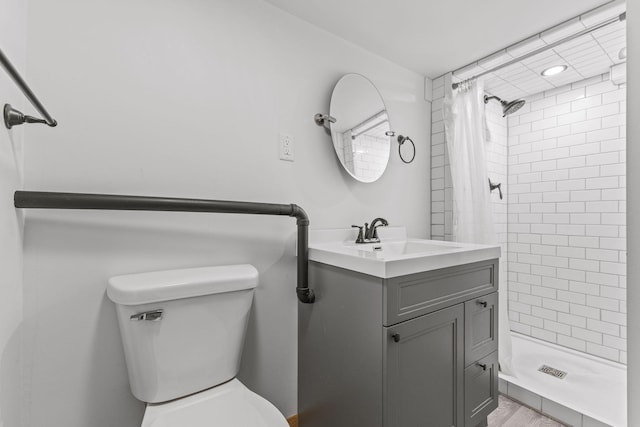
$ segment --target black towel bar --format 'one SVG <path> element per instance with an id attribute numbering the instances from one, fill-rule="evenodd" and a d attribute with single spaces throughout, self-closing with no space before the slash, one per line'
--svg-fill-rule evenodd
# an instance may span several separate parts
<path id="1" fill-rule="evenodd" d="M 0 63 L 7 73 L 13 80 L 23 93 L 28 100 L 44 119 L 40 119 L 25 115 L 19 111 L 15 109 L 9 104 L 5 104 L 4 109 L 4 116 L 5 126 L 10 129 L 13 126 L 25 123 L 44 123 L 51 127 L 55 127 L 58 123 L 51 116 L 21 76 L 8 58 L 0 48 Z"/>

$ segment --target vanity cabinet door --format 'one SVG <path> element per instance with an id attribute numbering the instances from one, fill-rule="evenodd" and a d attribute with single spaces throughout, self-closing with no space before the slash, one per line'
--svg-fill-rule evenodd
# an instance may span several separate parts
<path id="1" fill-rule="evenodd" d="M 498 294 L 496 292 L 476 298 L 470 300 L 465 303 L 465 366 L 468 366 L 498 349 Z"/>
<path id="2" fill-rule="evenodd" d="M 459 304 L 389 327 L 384 327 L 385 364 L 384 380 L 384 427 L 460 427 L 464 426 L 463 387 L 464 339 L 463 335 L 464 313 L 463 305 Z"/>

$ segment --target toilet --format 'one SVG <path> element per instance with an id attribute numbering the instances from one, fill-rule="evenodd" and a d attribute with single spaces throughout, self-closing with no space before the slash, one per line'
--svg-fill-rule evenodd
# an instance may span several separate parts
<path id="1" fill-rule="evenodd" d="M 246 329 L 254 292 L 258 282 L 258 273 L 255 267 L 246 264 L 163 271 L 113 277 L 109 281 L 107 293 L 116 306 L 131 390 L 136 398 L 147 403 L 141 427 L 289 427 L 286 419 L 270 402 L 250 390 L 237 379 Z"/>

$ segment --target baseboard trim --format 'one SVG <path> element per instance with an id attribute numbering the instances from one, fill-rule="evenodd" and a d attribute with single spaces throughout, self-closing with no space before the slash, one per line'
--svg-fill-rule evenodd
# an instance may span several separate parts
<path id="1" fill-rule="evenodd" d="M 299 426 L 298 421 L 298 415 L 296 414 L 297 415 L 293 415 L 288 418 L 287 417 L 287 422 L 288 422 L 290 427 L 297 427 Z"/>

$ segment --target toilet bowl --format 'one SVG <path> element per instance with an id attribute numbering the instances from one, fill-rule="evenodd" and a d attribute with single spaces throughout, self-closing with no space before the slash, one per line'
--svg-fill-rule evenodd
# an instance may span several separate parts
<path id="1" fill-rule="evenodd" d="M 155 272 L 112 277 L 106 291 L 116 307 L 131 389 L 134 396 L 147 404 L 141 427 L 288 427 L 286 419 L 270 402 L 248 389 L 237 378 L 248 318 L 255 288 L 258 282 L 258 272 L 252 265 L 231 265 Z"/>
<path id="2" fill-rule="evenodd" d="M 141 427 L 211 427 L 215 426 L 226 427 L 288 427 L 289 425 L 279 411 L 268 401 L 250 390 L 236 378 L 226 383 L 196 394 L 162 404 L 147 404 Z"/>

